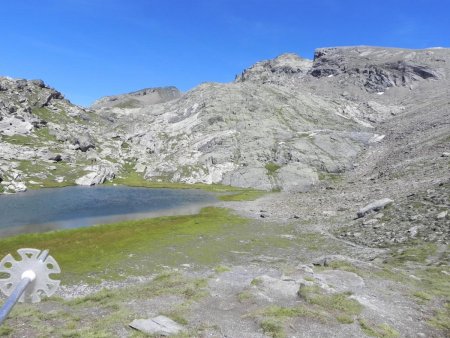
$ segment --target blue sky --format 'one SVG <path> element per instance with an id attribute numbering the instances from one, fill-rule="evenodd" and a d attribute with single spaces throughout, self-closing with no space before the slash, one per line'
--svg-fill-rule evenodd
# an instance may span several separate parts
<path id="1" fill-rule="evenodd" d="M 184 92 L 205 81 L 227 82 L 233 80 L 234 76 L 257 61 L 274 57 L 285 52 L 293 52 L 311 59 L 315 48 L 328 46 L 367 45 L 413 48 L 424 48 L 436 46 L 450 47 L 450 0 L 393 0 L 387 1 L 339 0 L 178 0 L 11 0 L 2 2 L 0 9 L 2 38 L 0 50 L 0 75 L 32 79 L 39 78 L 59 90 L 74 103 L 87 106 L 99 97 L 127 92 L 147 87 L 175 85 Z"/>

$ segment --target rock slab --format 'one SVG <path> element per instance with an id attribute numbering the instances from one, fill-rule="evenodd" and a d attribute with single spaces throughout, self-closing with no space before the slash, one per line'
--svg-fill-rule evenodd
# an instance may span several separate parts
<path id="1" fill-rule="evenodd" d="M 373 202 L 358 210 L 357 215 L 358 218 L 361 218 L 373 211 L 378 211 L 382 209 L 393 202 L 394 201 L 388 198 L 384 198 Z"/>
<path id="2" fill-rule="evenodd" d="M 161 315 L 150 319 L 136 319 L 131 322 L 129 326 L 139 331 L 143 332 L 147 334 L 152 334 L 165 336 L 169 336 L 173 334 L 177 334 L 184 330 L 184 327 L 167 317 Z"/>

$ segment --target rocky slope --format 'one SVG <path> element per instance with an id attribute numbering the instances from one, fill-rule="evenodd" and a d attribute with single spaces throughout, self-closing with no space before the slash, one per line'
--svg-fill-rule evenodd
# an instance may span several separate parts
<path id="1" fill-rule="evenodd" d="M 414 143 L 425 155 L 432 151 L 445 151 L 448 132 L 447 102 L 450 53 L 447 49 L 409 50 L 368 47 L 346 47 L 317 49 L 313 62 L 292 54 L 284 54 L 274 59 L 257 63 L 239 75 L 233 83 L 205 83 L 182 95 L 175 87 L 157 88 L 99 99 L 89 111 L 72 105 L 59 94 L 41 82 L 1 78 L 1 92 L 2 177 L 6 191 L 23 190 L 24 186 L 48 180 L 82 184 L 96 184 L 113 177 L 124 167 L 130 167 L 150 180 L 195 183 L 219 183 L 242 187 L 295 192 L 308 190 L 322 181 L 354 168 L 357 159 L 370 149 L 379 149 L 385 157 L 381 166 L 405 157 L 398 147 L 392 148 L 393 143 L 415 150 L 408 135 L 403 133 L 402 139 L 394 140 L 383 128 L 383 123 L 406 123 L 397 127 L 417 134 Z M 48 161 L 59 161 L 58 175 L 52 175 Z M 427 123 L 421 123 L 425 110 Z M 391 166 L 383 171 L 396 170 Z M 31 167 L 29 175 L 24 167 Z M 417 162 L 421 157 L 411 157 Z"/>
<path id="2" fill-rule="evenodd" d="M 83 175 L 91 175 L 95 172 L 95 183 L 101 183 L 108 177 L 113 177 L 116 165 L 108 160 L 105 155 L 101 158 L 95 155 L 94 149 L 98 149 L 100 143 L 104 144 L 98 126 L 105 123 L 94 113 L 72 104 L 59 92 L 49 87 L 41 80 L 26 80 L 1 77 L 0 85 L 0 192 L 10 192 L 25 191 L 27 187 L 54 186 L 77 183 L 90 185 L 91 181 Z"/>
<path id="3" fill-rule="evenodd" d="M 409 114 L 433 87 L 447 88 L 449 54 L 447 50 L 428 50 L 418 51 L 365 47 L 319 49 L 313 62 L 291 54 L 285 54 L 275 59 L 258 63 L 238 76 L 235 82 L 226 84 L 208 83 L 195 88 L 179 99 L 138 109 L 111 110 L 111 114 L 116 116 L 117 131 L 130 146 L 130 156 L 136 159 L 136 170 L 143 172 L 145 178 L 187 182 L 219 183 L 270 190 L 303 191 L 308 189 L 322 177 L 352 168 L 355 158 L 364 149 L 383 140 L 384 136 L 376 130 L 377 124 L 393 118 L 400 119 Z M 446 95 L 437 91 L 433 96 Z M 109 114 L 103 109 L 102 114 Z"/>

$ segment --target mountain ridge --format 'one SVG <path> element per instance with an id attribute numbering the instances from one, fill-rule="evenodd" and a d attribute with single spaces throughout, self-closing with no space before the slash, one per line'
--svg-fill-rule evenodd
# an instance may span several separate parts
<path id="1" fill-rule="evenodd" d="M 292 53 L 285 53 L 271 60 L 261 61 L 246 69 L 232 83 L 204 83 L 183 94 L 174 87 L 149 88 L 125 94 L 101 98 L 89 110 L 72 105 L 58 92 L 47 93 L 50 89 L 40 83 L 23 86 L 23 80 L 9 80 L 3 77 L 0 84 L 7 89 L 0 92 L 3 105 L 1 113 L 3 153 L 2 157 L 12 159 L 14 152 L 28 153 L 41 160 L 43 169 L 49 159 L 59 155 L 63 163 L 72 168 L 75 179 L 63 179 L 65 183 L 94 184 L 101 183 L 119 174 L 125 166 L 131 166 L 146 179 L 190 183 L 215 183 L 268 190 L 305 191 L 320 183 L 320 176 L 352 170 L 356 158 L 368 148 L 383 141 L 385 135 L 377 131 L 377 125 L 407 112 L 432 92 L 442 98 L 447 93 L 434 90 L 448 84 L 450 52 L 446 49 L 409 50 L 394 48 L 357 46 L 353 47 L 333 47 L 316 49 L 313 62 Z M 47 139 L 42 141 L 41 151 L 32 150 L 20 141 L 8 142 L 9 137 L 35 138 L 38 131 L 47 135 Z M 28 129 L 12 131 L 4 122 L 12 120 L 17 125 L 25 121 Z M 7 172 L 21 169 L 11 167 L 2 160 L 4 181 L 13 181 Z M 29 101 L 28 97 L 39 97 L 41 92 L 45 92 L 44 102 Z M 22 184 L 40 180 L 31 179 L 24 172 Z M 39 112 L 45 124 L 39 127 Z M 20 161 L 31 161 L 30 157 L 22 156 Z"/>

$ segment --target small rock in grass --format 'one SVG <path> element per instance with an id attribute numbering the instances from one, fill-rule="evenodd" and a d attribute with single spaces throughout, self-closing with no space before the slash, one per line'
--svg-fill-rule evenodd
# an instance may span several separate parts
<path id="1" fill-rule="evenodd" d="M 129 326 L 139 331 L 143 332 L 147 334 L 153 334 L 157 335 L 168 336 L 173 334 L 177 334 L 184 330 L 184 327 L 171 319 L 167 317 L 163 316 L 159 316 L 149 319 L 136 319 L 131 322 Z"/>
<path id="2" fill-rule="evenodd" d="M 436 217 L 436 219 L 442 219 L 446 217 L 448 213 L 448 211 L 443 211 L 439 213 Z"/>

